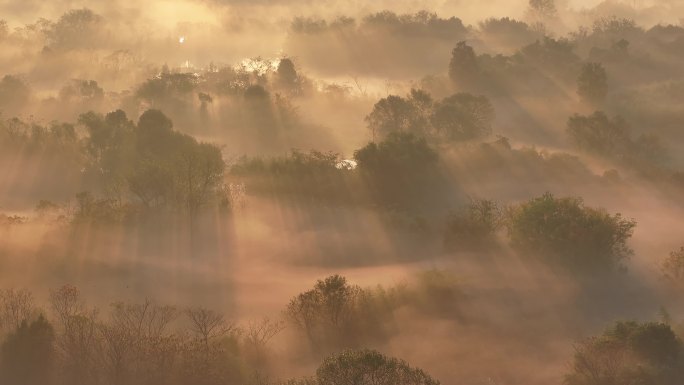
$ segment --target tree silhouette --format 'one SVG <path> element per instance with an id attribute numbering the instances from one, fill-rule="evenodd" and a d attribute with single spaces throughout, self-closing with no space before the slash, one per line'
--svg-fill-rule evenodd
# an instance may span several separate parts
<path id="1" fill-rule="evenodd" d="M 604 102 L 608 92 L 608 76 L 606 71 L 600 63 L 586 63 L 582 68 L 579 76 L 577 80 L 577 92 L 581 99 L 587 104 L 595 106 L 600 105 Z"/>
<path id="2" fill-rule="evenodd" d="M 56 360 L 54 348 L 55 338 L 53 328 L 42 314 L 35 321 L 24 320 L 16 330 L 7 336 L 1 347 L 1 365 L 0 376 L 5 384 L 22 385 L 51 384 L 54 380 L 53 366 Z"/>

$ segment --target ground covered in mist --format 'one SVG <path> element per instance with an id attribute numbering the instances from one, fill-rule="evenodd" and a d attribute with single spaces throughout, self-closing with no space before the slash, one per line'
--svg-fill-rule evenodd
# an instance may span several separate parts
<path id="1" fill-rule="evenodd" d="M 121 2 L 0 0 L 0 230 L 0 383 L 14 385 L 147 384 L 316 384 L 677 385 L 684 382 L 684 201 L 684 130 L 684 73 L 684 5 L 677 1 L 562 1 L 422 2 L 178 0 L 137 5 Z"/>

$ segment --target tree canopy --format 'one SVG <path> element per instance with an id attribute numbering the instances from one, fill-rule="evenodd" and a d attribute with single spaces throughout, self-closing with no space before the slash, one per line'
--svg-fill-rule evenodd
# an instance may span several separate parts
<path id="1" fill-rule="evenodd" d="M 618 322 L 599 336 L 590 338 L 577 345 L 570 372 L 565 378 L 565 384 L 570 385 L 642 384 L 672 385 L 681 383 L 684 379 L 684 366 L 681 355 L 682 343 L 667 324 L 650 322 L 642 323 L 631 322 Z"/>
<path id="2" fill-rule="evenodd" d="M 633 253 L 627 243 L 636 225 L 636 221 L 625 219 L 619 214 L 611 215 L 604 210 L 585 206 L 582 199 L 573 197 L 557 198 L 547 192 L 542 196 L 523 203 L 514 209 L 508 224 L 508 232 L 512 246 L 522 253 L 535 255 L 551 264 L 576 272 L 585 273 L 603 273 L 621 270 L 624 266 L 624 261 Z"/>

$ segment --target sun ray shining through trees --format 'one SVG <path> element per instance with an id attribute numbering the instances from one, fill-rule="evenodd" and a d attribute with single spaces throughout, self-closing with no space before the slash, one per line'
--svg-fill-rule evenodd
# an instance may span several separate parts
<path id="1" fill-rule="evenodd" d="M 563 0 L 421 1 L 404 0 L 288 1 L 185 0 L 133 2 L 7 0 L 0 2 L 0 385 L 679 385 L 684 383 L 684 201 L 684 130 L 684 76 L 684 4 L 676 0 Z"/>

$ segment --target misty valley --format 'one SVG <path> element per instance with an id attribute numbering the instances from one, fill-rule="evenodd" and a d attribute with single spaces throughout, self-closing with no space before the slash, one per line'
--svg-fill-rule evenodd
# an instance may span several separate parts
<path id="1" fill-rule="evenodd" d="M 684 3 L 674 0 L 333 1 L 152 0 L 148 2 L 73 0 L 0 0 L 0 385 L 682 385 L 684 377 L 684 151 Z"/>

